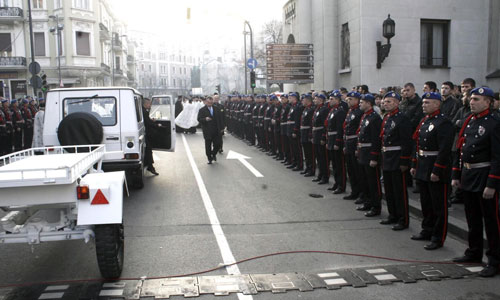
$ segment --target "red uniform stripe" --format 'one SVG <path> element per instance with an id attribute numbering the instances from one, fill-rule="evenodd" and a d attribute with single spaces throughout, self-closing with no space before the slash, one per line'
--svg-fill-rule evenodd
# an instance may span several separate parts
<path id="1" fill-rule="evenodd" d="M 434 166 L 441 168 L 446 168 L 446 166 L 435 163 Z"/>
<path id="2" fill-rule="evenodd" d="M 407 226 L 409 222 L 408 217 L 408 203 L 407 188 L 405 172 L 402 172 L 403 186 L 403 199 L 405 207 L 405 225 Z"/>
<path id="3" fill-rule="evenodd" d="M 491 174 L 490 173 L 488 177 L 496 179 L 500 179 L 500 176 L 495 175 Z"/>
<path id="4" fill-rule="evenodd" d="M 444 217 L 443 232 L 441 244 L 442 243 L 443 245 L 446 238 L 447 229 L 448 215 L 448 203 L 447 199 L 448 195 L 447 190 L 447 184 L 444 184 L 444 208 L 443 206 L 444 212 Z"/>

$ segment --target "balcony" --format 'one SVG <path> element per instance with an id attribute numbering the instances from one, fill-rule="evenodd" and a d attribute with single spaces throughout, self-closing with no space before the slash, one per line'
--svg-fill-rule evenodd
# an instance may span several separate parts
<path id="1" fill-rule="evenodd" d="M 135 59 L 133 55 L 127 55 L 127 63 L 129 64 L 133 64 L 135 61 Z"/>
<path id="2" fill-rule="evenodd" d="M 8 23 L 16 21 L 23 21 L 23 11 L 21 8 L 17 7 L 0 7 L 0 23 Z"/>
<path id="3" fill-rule="evenodd" d="M 99 23 L 100 35 L 100 39 L 103 40 L 109 40 L 110 38 L 110 34 L 108 29 L 103 23 Z"/>
<path id="4" fill-rule="evenodd" d="M 107 65 L 103 63 L 101 63 L 101 67 L 103 70 L 104 71 L 108 73 L 111 73 L 111 68 Z"/>
<path id="5" fill-rule="evenodd" d="M 114 33 L 113 36 L 113 41 L 112 39 L 113 45 L 113 50 L 117 51 L 121 51 L 122 49 L 122 42 L 118 34 Z"/>
<path id="6" fill-rule="evenodd" d="M 123 69 L 114 69 L 114 75 L 115 77 L 119 76 L 120 77 L 124 77 L 125 75 Z"/>
<path id="7" fill-rule="evenodd" d="M 26 58 L 24 57 L 0 57 L 0 68 L 4 70 L 11 70 L 26 69 Z"/>

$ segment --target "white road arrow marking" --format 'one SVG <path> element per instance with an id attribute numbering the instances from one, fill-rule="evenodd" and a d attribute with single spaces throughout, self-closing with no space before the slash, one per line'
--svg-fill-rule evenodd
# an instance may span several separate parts
<path id="1" fill-rule="evenodd" d="M 227 155 L 226 159 L 236 159 L 240 161 L 245 167 L 257 177 L 265 177 L 256 169 L 247 161 L 246 160 L 251 158 L 246 156 L 231 150 L 230 150 Z"/>

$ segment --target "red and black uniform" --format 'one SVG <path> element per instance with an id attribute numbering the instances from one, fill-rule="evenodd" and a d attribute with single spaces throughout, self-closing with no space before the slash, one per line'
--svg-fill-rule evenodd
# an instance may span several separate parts
<path id="1" fill-rule="evenodd" d="M 287 135 L 290 141 L 290 146 L 292 158 L 292 166 L 294 166 L 293 171 L 303 171 L 304 168 L 303 163 L 303 157 L 301 144 L 300 129 L 301 118 L 304 108 L 299 102 L 291 106 L 288 116 L 288 122 Z"/>
<path id="2" fill-rule="evenodd" d="M 380 153 L 381 147 L 380 132 L 382 120 L 379 115 L 372 109 L 371 109 L 362 115 L 357 132 L 358 136 L 358 162 L 360 166 L 361 174 L 360 180 L 361 190 L 365 198 L 365 202 L 362 210 L 366 210 L 371 209 L 378 214 L 381 212 L 381 199 L 382 195 L 380 179 L 380 165 L 373 167 L 370 166 L 370 161 L 380 162 Z"/>
<path id="3" fill-rule="evenodd" d="M 312 141 L 314 153 L 319 171 L 317 178 L 313 181 L 317 181 L 321 184 L 325 184 L 329 182 L 328 159 L 326 149 L 326 132 L 325 121 L 329 112 L 328 105 L 320 104 L 316 106 L 312 119 Z"/>
<path id="4" fill-rule="evenodd" d="M 500 187 L 500 120 L 489 109 L 481 113 L 469 116 L 462 127 L 457 146 L 460 152 L 460 159 L 455 160 L 453 168 L 453 179 L 460 180 L 464 196 L 465 209 L 469 231 L 468 236 L 469 247 L 465 252 L 466 256 L 480 260 L 483 255 L 483 221 L 489 248 L 486 252 L 488 264 L 498 268 L 500 264 L 500 225 L 498 192 Z M 482 195 L 486 186 L 496 190 L 495 195 L 492 199 L 484 199 Z"/>
<path id="5" fill-rule="evenodd" d="M 359 126 L 361 118 L 363 111 L 359 109 L 359 105 L 355 105 L 357 106 L 351 107 L 347 113 L 343 126 L 344 130 L 344 150 L 347 172 L 349 177 L 349 181 L 351 186 L 351 194 L 349 198 L 355 199 L 359 196 L 360 192 L 360 187 L 361 173 L 360 167 L 357 161 L 355 154 L 357 147 L 357 143 L 358 137 L 356 132 Z"/>
<path id="6" fill-rule="evenodd" d="M 273 149 L 273 143 L 272 129 L 271 124 L 272 114 L 274 110 L 274 105 L 269 103 L 266 109 L 264 117 L 264 129 L 266 140 L 266 151 L 272 153 Z"/>
<path id="7" fill-rule="evenodd" d="M 411 122 L 405 114 L 396 108 L 395 110 L 386 114 L 382 123 L 380 136 L 382 140 L 382 166 L 385 196 L 389 215 L 386 224 L 397 223 L 402 225 L 407 228 L 409 224 L 409 210 L 408 195 L 406 181 L 407 172 L 402 172 L 400 167 L 404 166 L 409 168 L 413 143 L 411 139 L 412 129 Z"/>
<path id="8" fill-rule="evenodd" d="M 451 151 L 454 135 L 454 130 L 451 121 L 438 110 L 437 111 L 424 117 L 414 133 L 413 137 L 416 142 L 416 151 L 412 167 L 416 169 L 416 173 L 415 178 L 420 190 L 420 198 L 422 209 L 423 218 L 421 235 L 425 237 L 430 237 L 432 242 L 443 245 L 447 234 L 448 212 L 447 201 L 450 177 L 451 173 Z M 431 174 L 435 174 L 439 177 L 439 181 L 435 182 L 431 181 Z"/>
<path id="9" fill-rule="evenodd" d="M 12 153 L 12 136 L 13 132 L 12 113 L 8 107 L 2 107 L 0 110 L 0 117 L 4 120 L 0 122 L 0 124 L 4 124 L 0 128 L 0 155 L 4 155 Z"/>
<path id="10" fill-rule="evenodd" d="M 255 105 L 255 103 L 252 99 L 251 101 L 247 102 L 244 111 L 244 117 L 245 135 L 246 139 L 250 145 L 254 145 L 255 143 L 255 134 L 253 124 L 253 109 Z"/>
<path id="11" fill-rule="evenodd" d="M 11 109 L 12 113 L 13 133 L 14 151 L 21 151 L 22 149 L 23 138 L 23 133 L 25 126 L 25 121 L 19 108 L 12 106 Z"/>
<path id="12" fill-rule="evenodd" d="M 258 129 L 259 135 L 259 149 L 260 147 L 262 151 L 267 151 L 268 149 L 268 145 L 266 144 L 267 140 L 267 135 L 265 132 L 264 127 L 264 123 L 265 115 L 267 110 L 268 104 L 267 102 L 263 102 L 260 106 L 259 108 L 258 117 L 258 123 L 259 131 Z"/>
<path id="13" fill-rule="evenodd" d="M 306 169 L 303 173 L 307 176 L 315 176 L 315 170 L 314 155 L 312 145 L 312 119 L 315 109 L 315 107 L 311 104 L 303 108 L 300 124 L 300 141 L 302 145 L 306 165 Z"/>
<path id="14" fill-rule="evenodd" d="M 277 159 L 283 159 L 283 155 L 281 141 L 281 115 L 282 107 L 281 103 L 275 105 L 275 108 L 273 112 L 272 119 L 272 124 L 274 151 L 275 154 Z"/>
<path id="15" fill-rule="evenodd" d="M 21 110 L 22 115 L 24 119 L 25 125 L 23 139 L 24 150 L 30 148 L 32 144 L 33 134 L 34 115 L 32 114 L 31 109 L 27 106 L 25 104 Z"/>
<path id="16" fill-rule="evenodd" d="M 252 130 L 253 134 L 250 140 L 250 145 L 256 145 L 256 140 L 258 143 L 259 139 L 259 128 L 258 115 L 260 108 L 261 104 L 256 102 L 255 102 L 252 108 L 252 116 L 251 114 L 252 122 Z"/>
<path id="17" fill-rule="evenodd" d="M 282 107 L 280 118 L 281 122 L 280 123 L 280 134 L 281 152 L 283 155 L 283 157 L 279 157 L 284 159 L 286 165 L 291 165 L 292 163 L 290 148 L 290 142 L 287 135 L 288 129 L 288 114 L 290 110 L 291 105 L 287 103 L 287 104 Z"/>
<path id="18" fill-rule="evenodd" d="M 333 164 L 334 177 L 335 181 L 333 188 L 337 193 L 344 192 L 346 188 L 346 176 L 344 160 L 343 145 L 343 123 L 346 117 L 346 112 L 341 105 L 336 105 L 331 108 L 325 122 L 327 129 L 327 149 L 329 153 L 329 159 Z M 339 150 L 334 150 L 336 145 Z"/>

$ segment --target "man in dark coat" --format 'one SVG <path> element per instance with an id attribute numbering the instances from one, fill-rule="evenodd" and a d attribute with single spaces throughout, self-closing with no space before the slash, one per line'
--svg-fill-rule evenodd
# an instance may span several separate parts
<path id="1" fill-rule="evenodd" d="M 155 124 L 150 117 L 151 99 L 147 98 L 144 98 L 143 103 L 143 107 L 142 111 L 143 113 L 143 117 L 146 133 L 146 145 L 144 161 L 144 165 L 148 171 L 155 175 L 160 175 L 155 169 L 153 165 L 154 162 L 153 157 L 151 143 L 152 145 L 152 133 L 154 130 Z"/>
<path id="2" fill-rule="evenodd" d="M 222 133 L 224 129 L 222 116 L 222 112 L 218 108 L 213 106 L 213 98 L 209 96 L 205 101 L 205 106 L 200 109 L 198 113 L 198 120 L 202 126 L 203 135 L 205 140 L 205 147 L 206 153 L 208 160 L 208 164 L 212 164 L 212 161 L 216 161 L 216 155 L 220 148 L 222 136 Z"/>
<path id="3" fill-rule="evenodd" d="M 176 117 L 182 112 L 183 108 L 183 100 L 182 96 L 178 96 L 178 98 L 175 104 L 175 117 Z M 176 132 L 179 133 L 183 133 L 184 131 L 184 129 L 179 126 L 176 126 Z"/>

